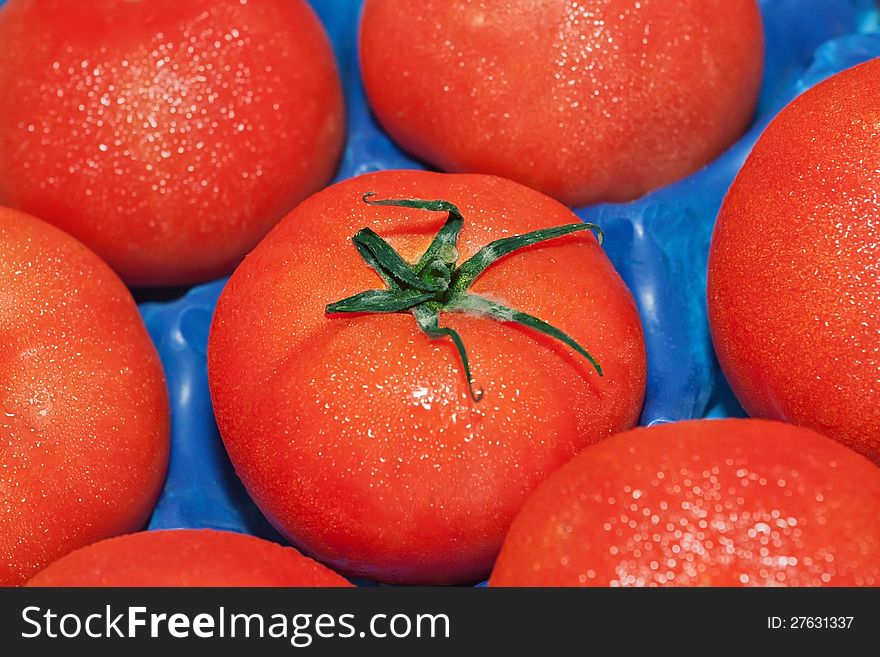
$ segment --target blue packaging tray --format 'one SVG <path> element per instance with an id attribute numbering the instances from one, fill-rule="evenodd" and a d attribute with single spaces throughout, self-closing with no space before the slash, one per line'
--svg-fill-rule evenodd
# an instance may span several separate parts
<path id="1" fill-rule="evenodd" d="M 692 176 L 629 204 L 608 204 L 576 209 L 578 216 L 600 224 L 606 234 L 605 249 L 634 295 L 640 309 L 648 348 L 648 388 L 641 424 L 650 424 L 690 418 L 743 415 L 721 374 L 713 353 L 707 322 L 704 294 L 707 253 L 713 224 L 724 194 L 762 129 L 777 112 L 796 95 L 835 72 L 880 55 L 880 13 L 874 0 L 761 0 L 767 41 L 765 78 L 754 125 L 728 152 Z M 205 353 L 212 311 L 226 279 L 201 285 L 184 292 L 140 294 L 141 311 L 165 366 L 172 404 L 172 443 L 170 467 L 165 489 L 150 521 L 150 528 L 208 527 L 243 532 L 281 541 L 246 494 L 229 463 L 214 422 L 208 388 Z M 349 135 L 337 180 L 380 169 L 423 167 L 396 148 L 371 117 L 362 89 L 357 62 L 357 29 L 361 0 L 313 0 L 312 4 L 323 21 L 334 44 L 347 95 Z"/>

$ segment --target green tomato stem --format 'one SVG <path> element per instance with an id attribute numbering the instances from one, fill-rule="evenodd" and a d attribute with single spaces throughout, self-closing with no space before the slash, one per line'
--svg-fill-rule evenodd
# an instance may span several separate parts
<path id="1" fill-rule="evenodd" d="M 603 235 L 600 227 L 590 223 L 571 224 L 538 230 L 493 241 L 459 266 L 457 240 L 465 219 L 455 205 L 445 200 L 395 199 L 374 200 L 375 192 L 368 192 L 362 197 L 365 203 L 375 206 L 403 207 L 448 213 L 447 219 L 417 263 L 412 266 L 379 235 L 367 227 L 358 231 L 352 241 L 366 263 L 380 275 L 388 288 L 381 290 L 368 290 L 328 305 L 325 310 L 328 314 L 343 313 L 411 313 L 424 334 L 431 339 L 450 338 L 455 346 L 462 363 L 472 399 L 478 403 L 483 396 L 483 391 L 475 386 L 465 345 L 460 335 L 451 328 L 440 326 L 440 315 L 444 312 L 467 313 L 497 321 L 516 323 L 558 340 L 570 347 L 589 361 L 599 376 L 603 376 L 603 369 L 589 352 L 563 331 L 536 317 L 469 292 L 471 286 L 480 275 L 499 259 L 526 247 L 581 231 L 594 231 L 601 245 Z"/>

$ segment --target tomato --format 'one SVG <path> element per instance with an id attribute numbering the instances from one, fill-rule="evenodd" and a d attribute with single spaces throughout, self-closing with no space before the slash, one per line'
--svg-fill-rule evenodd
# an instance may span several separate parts
<path id="1" fill-rule="evenodd" d="M 278 586 L 303 587 L 339 587 L 352 586 L 348 581 L 325 567 L 289 548 L 255 537 L 226 531 L 204 530 L 161 530 L 135 533 L 98 542 L 71 553 L 48 566 L 33 577 L 27 584 L 33 587 L 206 587 L 229 586 L 271 587 Z"/>
<path id="2" fill-rule="evenodd" d="M 371 106 L 386 131 L 409 152 L 446 171 L 491 173 L 517 180 L 571 205 L 629 200 L 691 173 L 724 151 L 745 129 L 754 110 L 762 77 L 763 39 L 760 14 L 754 0 L 541 0 L 365 0 L 360 33 L 361 70 Z"/>
<path id="3" fill-rule="evenodd" d="M 218 2 L 210 0 L 156 0 L 129 2 L 118 0 L 9 0 L 0 11 L 0 189 L 1 201 L 47 220 L 76 236 L 102 257 L 131 285 L 166 285 L 192 283 L 226 274 L 292 206 L 329 182 L 343 143 L 344 113 L 340 84 L 329 41 L 305 0 Z"/>
<path id="4" fill-rule="evenodd" d="M 104 538 L 140 529 L 146 523 L 164 480 L 169 448 L 169 408 L 161 364 L 129 292 L 108 266 L 79 242 L 46 223 L 14 210 L 0 209 L 0 457 L 0 586 L 21 584 L 41 567 L 72 550 Z"/>
<path id="5" fill-rule="evenodd" d="M 386 171 L 347 180 L 310 197 L 283 220 L 236 270 L 219 299 L 211 330 L 208 353 L 209 381 L 221 435 L 238 474 L 266 517 L 297 546 L 344 573 L 391 582 L 448 583 L 474 581 L 488 573 L 509 522 L 529 492 L 552 471 L 588 444 L 634 425 L 640 413 L 646 375 L 644 338 L 634 301 L 593 236 L 579 231 L 511 253 L 490 266 L 469 288 L 469 307 L 431 317 L 432 300 L 400 312 L 328 312 L 358 306 L 347 297 L 383 287 L 383 279 L 359 255 L 380 234 L 409 266 L 459 220 L 460 237 L 443 244 L 424 271 L 444 281 L 449 295 L 464 278 L 449 279 L 452 262 L 457 277 L 477 251 L 493 240 L 558 226 L 587 227 L 560 203 L 511 181 L 483 175 L 458 175 L 413 171 Z M 562 331 L 583 350 L 513 321 L 512 309 L 529 313 Z M 397 199 L 443 199 L 430 210 L 383 205 Z M 495 303 L 510 307 L 499 322 L 491 317 Z M 459 337 L 465 353 L 458 353 L 454 337 Z M 471 386 L 463 357 L 470 361 Z"/>
<path id="6" fill-rule="evenodd" d="M 866 459 L 811 430 L 764 420 L 701 420 L 639 428 L 588 448 L 557 471 L 529 498 L 511 526 L 489 582 L 494 586 L 810 586 L 814 585 L 877 586 L 880 582 L 880 470 Z"/>
<path id="7" fill-rule="evenodd" d="M 750 415 L 806 425 L 828 435 L 880 462 L 880 255 L 880 150 L 877 143 L 880 132 L 880 58 L 843 72 L 803 94 L 782 111 L 761 136 L 725 198 L 712 238 L 708 275 L 708 308 L 712 335 L 721 366 L 740 402 Z"/>

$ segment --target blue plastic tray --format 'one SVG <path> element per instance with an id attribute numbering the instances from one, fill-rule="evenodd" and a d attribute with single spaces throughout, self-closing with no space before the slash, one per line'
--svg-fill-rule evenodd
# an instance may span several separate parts
<path id="1" fill-rule="evenodd" d="M 723 379 L 714 356 L 707 325 L 704 293 L 707 252 L 713 224 L 725 191 L 766 123 L 794 96 L 833 73 L 880 55 L 880 16 L 874 0 L 762 0 L 767 39 L 766 72 L 756 122 L 746 135 L 722 157 L 687 179 L 628 204 L 609 204 L 577 209 L 578 216 L 600 224 L 606 233 L 605 249 L 637 299 L 646 333 L 649 369 L 647 396 L 641 421 L 646 424 L 689 418 L 743 414 Z M 141 310 L 164 363 L 172 402 L 172 449 L 168 479 L 149 528 L 208 527 L 232 530 L 280 540 L 247 496 L 227 458 L 214 423 L 208 389 L 205 356 L 208 331 L 213 308 L 225 279 L 180 292 L 149 295 L 151 300 L 141 302 Z M 393 145 L 370 116 L 359 78 L 356 40 L 361 0 L 313 0 L 334 44 L 347 94 L 349 137 L 337 180 L 378 169 L 422 167 Z"/>

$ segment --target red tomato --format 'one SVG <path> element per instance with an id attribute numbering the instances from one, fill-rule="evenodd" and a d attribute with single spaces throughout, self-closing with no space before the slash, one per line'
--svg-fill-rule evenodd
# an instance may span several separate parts
<path id="1" fill-rule="evenodd" d="M 630 294 L 593 236 L 579 232 L 511 254 L 486 270 L 469 290 L 551 322 L 591 352 L 605 373 L 600 377 L 587 359 L 568 346 L 532 329 L 486 318 L 484 311 L 442 312 L 439 324 L 458 331 L 469 355 L 473 379 L 485 396 L 477 403 L 472 399 L 461 359 L 451 339 L 428 339 L 411 314 L 326 314 L 327 304 L 383 284 L 352 244 L 352 236 L 365 226 L 376 230 L 407 262 L 415 263 L 441 227 L 452 221 L 452 213 L 368 205 L 361 197 L 372 190 L 378 199 L 444 199 L 457 205 L 464 218 L 458 245 L 445 251 L 460 266 L 491 240 L 580 221 L 566 207 L 528 188 L 497 177 L 388 170 L 348 180 L 312 196 L 286 217 L 237 269 L 219 300 L 209 340 L 208 361 L 212 397 L 222 436 L 240 478 L 269 520 L 298 546 L 345 573 L 392 582 L 446 583 L 472 581 L 487 575 L 509 523 L 525 498 L 548 474 L 585 446 L 636 423 L 645 388 L 645 349 L 640 322 Z"/>
<path id="2" fill-rule="evenodd" d="M 76 236 L 98 253 L 131 285 L 164 285 L 191 283 L 225 274 L 294 205 L 329 181 L 342 145 L 344 129 L 342 93 L 330 45 L 315 15 L 303 0 L 216 1 L 210 0 L 157 0 L 126 2 L 119 0 L 10 0 L 0 11 L 0 191 L 0 200 L 43 218 Z"/>
<path id="3" fill-rule="evenodd" d="M 361 68 L 370 103 L 386 131 L 407 150 L 446 171 L 491 173 L 517 180 L 571 205 L 629 200 L 685 176 L 719 155 L 743 132 L 753 112 L 762 78 L 763 40 L 760 14 L 754 0 L 495 0 L 366 0 L 360 32 Z"/>
<path id="4" fill-rule="evenodd" d="M 107 537 L 140 529 L 146 521 L 162 486 L 168 457 L 169 407 L 160 362 L 128 290 L 109 268 L 82 244 L 50 225 L 14 210 L 0 209 L 0 457 L 0 585 L 18 585 L 48 563 L 77 548 Z"/>
<path id="5" fill-rule="evenodd" d="M 78 550 L 56 561 L 35 575 L 26 585 L 34 587 L 272 587 L 339 587 L 352 586 L 349 582 L 332 571 L 292 549 L 254 537 L 225 531 L 203 530 L 166 530 L 142 532 L 101 541 Z"/>
<path id="6" fill-rule="evenodd" d="M 640 428 L 586 449 L 554 474 L 527 501 L 511 526 L 489 583 L 496 586 L 805 586 L 809 585 L 880 586 L 880 470 L 863 457 L 808 429 L 763 420 L 702 420 Z"/>
<path id="7" fill-rule="evenodd" d="M 751 415 L 803 424 L 826 434 L 880 462 L 880 190 L 880 58 L 840 74 L 810 90 L 790 104 L 765 130 L 729 191 L 720 213 L 711 245 L 708 276 L 708 310 L 713 339 L 722 368 L 742 405 Z"/>

